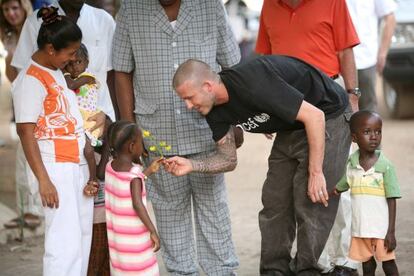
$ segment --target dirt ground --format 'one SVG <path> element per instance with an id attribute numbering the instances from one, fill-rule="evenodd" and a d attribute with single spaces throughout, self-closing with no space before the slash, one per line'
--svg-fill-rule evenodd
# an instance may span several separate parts
<path id="1" fill-rule="evenodd" d="M 244 276 L 258 275 L 258 270 L 260 254 L 260 235 L 257 216 L 258 212 L 261 208 L 261 188 L 267 171 L 267 158 L 272 144 L 261 135 L 246 135 L 244 145 L 238 152 L 239 164 L 235 171 L 226 175 L 229 203 L 232 221 L 233 238 L 240 261 L 239 275 Z M 412 213 L 414 209 L 414 186 L 411 182 L 414 175 L 414 120 L 400 121 L 385 120 L 383 132 L 383 149 L 388 157 L 393 161 L 396 167 L 403 197 L 398 203 L 397 215 L 397 255 L 399 268 L 402 275 L 410 276 L 414 274 L 414 267 L 412 254 L 414 253 L 414 217 Z M 26 240 L 22 243 L 12 242 L 6 245 L 0 245 L 0 276 L 28 275 L 32 276 L 41 275 L 43 244 L 43 239 L 39 237 Z M 5 186 L 9 186 L 13 183 L 14 159 L 14 146 L 0 148 L 0 201 L 10 206 L 14 204 L 13 191 L 3 192 Z M 0 137 L 9 137 L 5 131 L 8 119 L 7 112 L 0 113 Z M 0 94 L 2 110 L 9 107 L 4 102 L 5 96 Z M 160 275 L 167 275 L 162 266 Z M 379 266 L 377 275 L 383 275 Z"/>

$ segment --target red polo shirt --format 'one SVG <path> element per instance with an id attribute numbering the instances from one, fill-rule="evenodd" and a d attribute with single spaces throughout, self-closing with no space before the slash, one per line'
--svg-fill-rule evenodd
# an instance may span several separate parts
<path id="1" fill-rule="evenodd" d="M 294 9 L 284 3 L 280 0 L 264 0 L 260 20 L 260 24 L 256 48 L 256 52 L 263 54 L 275 54 L 291 56 L 298 58 L 320 69 L 330 76 L 337 75 L 340 71 L 340 67 L 337 52 L 358 45 L 359 40 L 351 19 L 345 0 L 302 0 L 300 4 Z"/>

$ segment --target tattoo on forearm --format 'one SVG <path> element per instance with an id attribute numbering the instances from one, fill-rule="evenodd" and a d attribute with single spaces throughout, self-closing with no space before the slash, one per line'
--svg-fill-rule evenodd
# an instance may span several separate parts
<path id="1" fill-rule="evenodd" d="M 194 171 L 205 173 L 218 173 L 230 171 L 234 170 L 237 164 L 237 155 L 236 150 L 234 133 L 231 127 L 228 132 L 221 140 L 217 142 L 217 146 L 216 151 L 213 155 L 199 160 L 191 160 Z"/>

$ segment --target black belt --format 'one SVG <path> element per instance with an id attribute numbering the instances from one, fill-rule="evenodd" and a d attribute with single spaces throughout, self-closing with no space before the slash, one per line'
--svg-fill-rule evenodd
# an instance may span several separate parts
<path id="1" fill-rule="evenodd" d="M 336 74 L 330 77 L 330 78 L 334 80 L 336 80 L 336 79 L 340 77 L 338 76 L 340 75 Z"/>

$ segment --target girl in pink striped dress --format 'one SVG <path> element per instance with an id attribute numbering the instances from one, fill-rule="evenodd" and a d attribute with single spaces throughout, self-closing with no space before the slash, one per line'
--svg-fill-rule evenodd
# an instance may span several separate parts
<path id="1" fill-rule="evenodd" d="M 105 200 L 108 240 L 110 251 L 111 275 L 140 275 L 144 276 L 159 275 L 158 265 L 154 252 L 158 251 L 160 247 L 159 237 L 146 209 L 146 193 L 144 180 L 151 174 L 158 170 L 162 159 L 156 160 L 145 170 L 139 165 L 133 163 L 139 163 L 139 158 L 143 152 L 142 135 L 136 124 L 124 121 L 112 123 L 108 130 L 109 145 L 114 159 L 106 166 L 105 183 Z"/>

